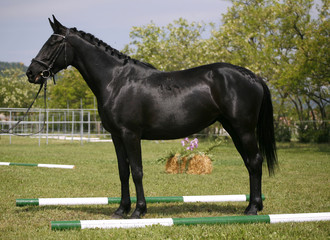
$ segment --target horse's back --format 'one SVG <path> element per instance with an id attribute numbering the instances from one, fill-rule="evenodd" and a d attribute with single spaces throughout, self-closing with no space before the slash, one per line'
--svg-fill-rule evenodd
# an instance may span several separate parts
<path id="1" fill-rule="evenodd" d="M 218 113 L 224 116 L 228 119 L 241 118 L 245 118 L 249 117 L 251 120 L 256 121 L 263 97 L 263 88 L 259 78 L 251 71 L 245 68 L 226 63 L 215 63 L 207 65 L 172 73 L 175 75 L 180 75 L 179 82 L 186 82 L 183 84 L 197 93 L 197 89 L 207 89 L 208 95 L 207 99 L 211 100 L 213 107 L 217 109 Z M 196 100 L 201 97 L 205 99 L 205 95 L 198 96 L 197 94 L 194 96 Z M 253 119 L 249 116 L 255 116 Z"/>

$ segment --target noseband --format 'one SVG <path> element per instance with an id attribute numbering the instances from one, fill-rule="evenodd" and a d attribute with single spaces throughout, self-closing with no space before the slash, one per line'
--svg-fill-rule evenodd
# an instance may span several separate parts
<path id="1" fill-rule="evenodd" d="M 52 36 L 57 36 L 62 38 L 62 40 L 60 44 L 53 55 L 54 56 L 50 59 L 49 63 L 47 63 L 41 60 L 34 58 L 33 57 L 32 62 L 36 62 L 45 67 L 46 67 L 46 70 L 43 70 L 40 75 L 42 77 L 46 80 L 47 79 L 53 77 L 54 85 L 55 83 L 55 79 L 54 77 L 55 75 L 52 70 L 53 66 L 60 54 L 63 48 L 64 48 L 64 55 L 66 67 L 68 65 L 67 62 L 66 43 L 66 37 L 67 37 L 69 33 L 69 29 L 68 28 L 65 36 L 60 34 L 52 34 Z"/>

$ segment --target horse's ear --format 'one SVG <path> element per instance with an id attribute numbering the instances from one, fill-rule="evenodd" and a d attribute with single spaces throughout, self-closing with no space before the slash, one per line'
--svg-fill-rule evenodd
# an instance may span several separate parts
<path id="1" fill-rule="evenodd" d="M 55 34 L 56 33 L 60 33 L 62 28 L 63 30 L 65 27 L 56 19 L 54 15 L 52 15 L 53 17 L 53 22 L 49 19 L 50 24 Z"/>
<path id="2" fill-rule="evenodd" d="M 52 22 L 50 18 L 48 18 L 50 24 L 54 32 L 55 32 L 55 26 L 53 22 Z"/>

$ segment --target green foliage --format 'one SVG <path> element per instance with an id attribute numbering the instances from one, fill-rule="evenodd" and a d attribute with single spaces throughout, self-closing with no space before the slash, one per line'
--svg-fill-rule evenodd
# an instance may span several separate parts
<path id="1" fill-rule="evenodd" d="M 78 71 L 74 68 L 68 68 L 68 69 L 59 73 L 57 82 L 55 86 L 50 86 L 49 91 L 49 102 L 48 106 L 51 108 L 77 108 L 75 109 L 81 108 L 81 100 L 83 105 L 82 107 L 85 108 L 94 109 L 94 96 L 92 92 Z"/>
<path id="2" fill-rule="evenodd" d="M 280 123 L 276 123 L 278 124 L 275 124 L 275 137 L 276 141 L 281 142 L 290 142 L 291 140 L 291 131 L 290 127 L 285 124 Z"/>
<path id="3" fill-rule="evenodd" d="M 318 143 L 329 143 L 330 141 L 330 128 L 328 124 L 325 124 L 325 126 L 320 128 L 316 133 L 316 135 L 314 139 L 315 142 Z"/>
<path id="4" fill-rule="evenodd" d="M 0 107 L 17 108 L 26 108 L 30 105 L 33 100 L 38 89 L 38 86 L 34 86 L 28 83 L 25 73 L 22 69 L 16 68 L 11 68 L 0 71 Z"/>
<path id="5" fill-rule="evenodd" d="M 13 62 L 1 62 L 0 60 L 0 75 L 4 74 L 2 72 L 2 71 L 8 69 L 19 69 L 25 72 L 27 69 L 27 68 L 23 63 Z"/>
<path id="6" fill-rule="evenodd" d="M 315 126 L 315 123 L 309 122 L 303 122 L 298 125 L 298 140 L 303 143 L 315 142 L 316 143 L 326 143 L 330 142 L 330 129 L 328 124 L 327 123 L 323 123 L 323 124 L 319 126 Z"/>
<path id="7" fill-rule="evenodd" d="M 223 141 L 219 138 L 218 138 L 211 141 L 203 141 L 203 144 L 199 145 L 198 145 L 191 150 L 187 150 L 187 146 L 189 145 L 187 141 L 187 145 L 179 147 L 176 146 L 175 148 L 171 149 L 162 157 L 157 159 L 156 162 L 160 163 L 164 163 L 169 159 L 170 159 L 175 156 L 178 158 L 178 161 L 181 165 L 182 159 L 186 157 L 189 162 L 193 156 L 194 158 L 194 155 L 207 155 L 213 162 L 213 156 L 211 152 L 215 149 L 222 146 Z M 188 165 L 185 166 L 188 167 Z"/>
<path id="8" fill-rule="evenodd" d="M 165 71 L 169 71 L 180 70 L 204 64 L 207 60 L 208 54 L 212 54 L 207 47 L 207 40 L 202 39 L 202 35 L 206 30 L 207 24 L 194 22 L 190 23 L 186 20 L 181 18 L 169 24 L 165 27 L 158 27 L 153 23 L 140 27 L 133 27 L 130 36 L 132 40 L 129 45 L 127 45 L 123 51 L 142 61 L 150 63 L 160 70 Z"/>
<path id="9" fill-rule="evenodd" d="M 330 65 L 329 60 L 329 17 L 329 0 L 324 1 L 317 19 L 312 19 L 310 12 L 314 0 L 285 1 L 269 0 L 252 0 L 250 1 L 233 1 L 234 5 L 223 18 L 224 24 L 219 31 L 214 33 L 214 38 L 224 44 L 220 47 L 228 50 L 228 60 L 233 63 L 247 67 L 264 77 L 273 87 L 274 94 L 279 95 L 283 101 L 290 101 L 296 112 L 296 116 L 300 121 L 311 120 L 309 112 L 319 112 L 319 118 L 326 120 L 327 116 L 326 111 L 329 101 L 329 80 Z"/>
<path id="10" fill-rule="evenodd" d="M 307 143 L 312 141 L 313 139 L 313 135 L 314 129 L 311 123 L 300 123 L 298 127 L 298 140 L 303 143 Z"/>
<path id="11" fill-rule="evenodd" d="M 47 106 L 50 108 L 81 108 L 81 100 L 82 102 L 83 108 L 95 108 L 96 102 L 93 94 L 86 83 L 83 79 L 78 71 L 74 68 L 68 68 L 68 69 L 57 74 L 57 84 L 54 86 L 50 79 L 48 83 L 47 99 L 48 97 Z M 12 63 L 0 62 L 0 67 L 5 69 L 0 71 L 0 107 L 21 108 L 27 108 L 32 102 L 39 88 L 39 85 L 30 84 L 27 80 L 25 73 L 26 67 L 19 63 Z M 36 102 L 33 107 L 44 107 L 42 94 Z"/>

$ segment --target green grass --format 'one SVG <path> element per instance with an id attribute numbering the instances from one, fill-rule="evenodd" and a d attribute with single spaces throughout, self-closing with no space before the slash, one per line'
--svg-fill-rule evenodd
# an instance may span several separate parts
<path id="1" fill-rule="evenodd" d="M 0 162 L 6 162 L 73 164 L 77 166 L 75 170 L 12 166 L 0 166 L 0 239 L 330 239 L 330 222 L 270 224 L 175 226 L 171 227 L 155 226 L 137 229 L 83 230 L 61 231 L 50 231 L 49 221 L 99 219 L 108 219 L 118 206 L 114 205 L 25 207 L 15 207 L 16 198 L 66 197 L 95 197 L 120 196 L 120 183 L 113 145 L 109 143 L 86 143 L 82 146 L 78 143 L 70 143 L 51 139 L 47 146 L 43 139 L 40 148 L 37 139 L 13 137 L 11 146 L 8 137 L 0 137 Z M 317 212 L 330 212 L 330 147 L 326 145 L 309 145 L 292 143 L 279 145 L 278 151 L 280 168 L 274 177 L 269 177 L 264 166 L 263 191 L 266 197 L 262 214 Z M 232 144 L 228 142 L 213 150 L 214 168 L 213 174 L 201 176 L 182 174 L 177 175 L 165 174 L 164 165 L 155 161 L 164 156 L 172 149 L 180 146 L 180 141 L 167 141 L 163 142 L 143 141 L 144 184 L 146 196 L 170 196 L 224 194 L 249 194 L 248 175 L 243 162 Z M 223 216 L 242 215 L 247 203 L 169 203 L 149 204 L 146 218 Z M 200 147 L 207 146 L 211 143 L 202 140 Z M 131 180 L 131 194 L 135 194 L 134 186 Z"/>

